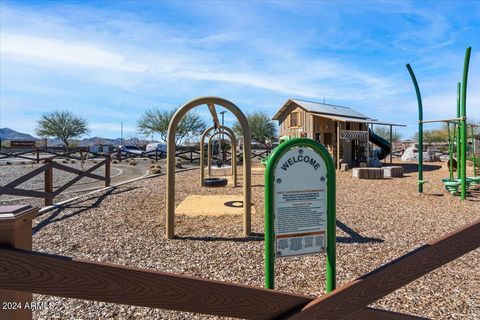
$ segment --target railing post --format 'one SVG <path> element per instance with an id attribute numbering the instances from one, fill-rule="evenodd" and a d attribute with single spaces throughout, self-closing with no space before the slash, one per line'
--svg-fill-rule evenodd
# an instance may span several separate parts
<path id="1" fill-rule="evenodd" d="M 44 191 L 47 193 L 52 193 L 53 191 L 53 168 L 51 167 L 45 171 L 44 185 Z M 49 198 L 45 198 L 45 206 L 49 206 L 53 204 L 53 199 Z M 46 158 L 44 162 L 47 164 L 52 162 L 52 158 Z"/>
<path id="2" fill-rule="evenodd" d="M 37 146 L 36 151 L 36 163 L 38 164 L 40 161 L 39 150 Z"/>
<path id="3" fill-rule="evenodd" d="M 0 206 L 0 246 L 4 247 L 9 247 L 19 249 L 32 250 L 32 221 L 38 213 L 38 209 L 27 205 L 15 205 L 13 206 Z M 30 293 L 8 290 L 0 290 L 0 300 L 2 304 L 5 303 L 8 308 L 2 308 L 0 315 L 0 320 L 23 320 L 32 319 L 32 313 L 30 305 L 32 301 L 32 294 Z M 8 307 L 10 302 L 12 308 Z"/>
<path id="4" fill-rule="evenodd" d="M 105 187 L 109 187 L 111 182 L 111 156 L 109 155 L 107 155 L 105 162 Z"/>

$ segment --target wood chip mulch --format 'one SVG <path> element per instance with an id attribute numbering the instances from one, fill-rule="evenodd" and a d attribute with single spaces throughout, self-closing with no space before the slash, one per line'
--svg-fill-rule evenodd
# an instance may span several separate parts
<path id="1" fill-rule="evenodd" d="M 138 181 L 101 194 L 77 200 L 64 209 L 43 214 L 34 221 L 33 250 L 80 258 L 113 263 L 261 287 L 263 283 L 263 211 L 264 203 L 263 172 L 255 169 L 252 173 L 252 193 L 256 211 L 252 218 L 252 236 L 246 239 L 242 235 L 242 217 L 235 215 L 213 217 L 176 215 L 176 240 L 165 240 L 165 176 Z M 446 169 L 438 163 L 426 165 L 425 179 L 430 181 L 425 187 L 424 195 L 417 193 L 416 173 L 414 165 L 408 165 L 405 178 L 378 180 L 354 180 L 349 172 L 338 172 L 337 187 L 338 286 L 348 282 L 438 237 L 480 218 L 480 191 L 475 192 L 466 202 L 443 191 L 441 180 L 449 174 Z M 437 319 L 480 319 L 480 250 L 476 250 L 434 271 L 378 301 L 372 306 Z M 35 302 L 49 302 L 50 308 L 34 312 L 34 319 L 217 319 L 218 317 L 146 308 L 35 295 Z M 279 290 L 316 296 L 324 294 L 325 274 L 325 259 L 323 254 L 276 260 L 276 285 Z M 242 188 L 199 188 L 199 170 L 177 173 L 177 205 L 189 195 L 242 194 Z"/>

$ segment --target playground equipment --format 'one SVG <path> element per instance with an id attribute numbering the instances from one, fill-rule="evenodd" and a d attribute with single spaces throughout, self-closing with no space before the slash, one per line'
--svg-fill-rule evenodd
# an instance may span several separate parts
<path id="1" fill-rule="evenodd" d="M 457 84 L 457 117 L 449 119 L 423 120 L 423 106 L 419 86 L 412 68 L 409 63 L 406 66 L 411 78 L 416 92 L 419 118 L 418 125 L 418 192 L 423 193 L 423 184 L 427 182 L 423 177 L 423 125 L 426 123 L 452 123 L 457 125 L 457 169 L 458 177 L 457 181 L 453 181 L 451 171 L 449 180 L 444 181 L 446 189 L 450 192 L 456 193 L 455 191 L 459 185 L 461 189 L 460 194 L 462 200 L 465 200 L 468 184 L 466 173 L 466 163 L 467 127 L 466 100 L 468 71 L 471 51 L 471 47 L 467 47 L 465 55 L 462 83 Z M 454 160 L 451 158 L 450 166 Z"/>
<path id="2" fill-rule="evenodd" d="M 213 130 L 217 131 L 212 135 L 208 141 L 207 160 L 208 172 L 211 176 L 211 139 L 214 135 L 218 134 L 223 133 L 227 134 L 230 138 L 232 145 L 232 175 L 234 180 L 233 185 L 237 187 L 237 164 L 236 141 L 235 134 L 230 128 L 216 124 L 212 126 L 205 130 L 201 137 L 200 142 L 200 180 L 201 186 L 221 186 L 225 186 L 229 181 L 226 179 L 219 180 L 218 178 L 205 178 L 204 169 L 205 164 L 204 145 L 206 136 Z"/>
<path id="3" fill-rule="evenodd" d="M 190 110 L 198 106 L 207 104 L 214 120 L 214 127 L 220 127 L 215 109 L 215 104 L 223 107 L 232 112 L 236 117 L 241 126 L 244 143 L 243 158 L 243 207 L 244 211 L 243 218 L 243 235 L 248 236 L 251 232 L 251 133 L 247 119 L 241 110 L 233 103 L 225 99 L 218 97 L 201 97 L 188 102 L 179 108 L 173 116 L 169 125 L 167 139 L 166 193 L 166 237 L 171 240 L 175 235 L 174 229 L 175 217 L 175 155 L 176 151 L 175 138 L 178 125 L 185 114 Z M 201 160 L 201 175 L 203 175 L 203 160 Z M 203 153 L 203 146 L 200 151 Z M 202 144 L 204 143 L 204 138 Z"/>
<path id="4" fill-rule="evenodd" d="M 208 174 L 211 175 L 212 160 L 213 152 L 212 148 L 213 138 L 218 135 L 222 134 L 222 135 L 226 134 L 230 141 L 234 141 L 235 137 L 236 136 L 232 135 L 226 131 L 218 130 L 211 135 L 208 140 L 207 146 L 207 158 L 211 159 L 207 163 L 208 170 Z M 222 165 L 226 165 L 226 159 L 224 164 L 223 160 L 219 160 Z M 219 152 L 222 147 L 221 145 L 218 149 Z M 233 174 L 233 166 L 232 169 L 232 176 Z M 237 151 L 233 152 L 236 153 L 236 152 Z M 232 161 L 233 163 L 233 158 Z"/>
<path id="5" fill-rule="evenodd" d="M 390 142 L 380 136 L 374 133 L 373 130 L 369 129 L 369 141 L 374 144 L 378 146 L 380 148 L 379 152 L 378 152 L 372 155 L 378 157 L 379 160 L 382 160 L 386 158 L 391 152 L 392 147 Z M 390 137 L 390 141 L 392 140 L 392 137 Z"/>

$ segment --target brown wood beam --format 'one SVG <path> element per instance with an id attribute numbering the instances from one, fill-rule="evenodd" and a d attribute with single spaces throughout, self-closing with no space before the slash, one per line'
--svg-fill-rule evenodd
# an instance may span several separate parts
<path id="1" fill-rule="evenodd" d="M 302 311 L 295 314 L 288 318 L 297 320 L 304 319 L 320 319 L 325 320 L 351 318 L 355 318 L 354 314 L 379 299 L 414 280 L 467 253 L 480 247 L 480 220 L 479 220 L 406 254 L 399 258 L 353 281 L 348 283 L 328 294 L 318 298 L 304 307 Z"/>
<path id="2" fill-rule="evenodd" d="M 80 175 L 85 173 L 85 171 L 71 167 L 55 162 L 53 162 L 53 167 L 60 170 L 75 174 Z M 89 173 L 84 176 L 87 177 L 103 181 L 105 180 L 105 177 L 91 173 Z"/>
<path id="3" fill-rule="evenodd" d="M 85 177 L 92 172 L 98 168 L 105 164 L 106 160 L 103 160 L 101 161 L 71 180 L 62 186 L 55 190 L 54 194 L 57 195 L 61 193 L 67 189 L 69 187 L 81 179 Z M 104 180 L 103 177 L 102 180 Z"/>
<path id="4" fill-rule="evenodd" d="M 48 254 L 1 248 L 0 253 L 0 288 L 3 289 L 81 299 L 142 306 L 250 319 L 275 319 L 283 314 L 300 308 L 315 299 L 311 297 L 235 284 L 207 280 L 104 263 L 85 261 Z M 384 319 L 389 320 L 426 320 L 424 318 L 371 308 L 366 308 L 356 314 L 356 320 Z"/>
<path id="5" fill-rule="evenodd" d="M 0 248 L 0 289 L 13 290 L 65 297 L 157 308 L 250 319 L 272 319 L 290 310 L 297 309 L 313 299 L 309 297 L 270 290 L 195 278 L 98 262 L 85 261 L 47 254 Z"/>
<path id="6" fill-rule="evenodd" d="M 40 198 L 53 199 L 54 197 L 54 193 L 38 191 L 30 190 L 19 189 L 3 187 L 0 187 L 0 195 L 5 194 L 17 196 Z"/>
<path id="7" fill-rule="evenodd" d="M 17 186 L 26 181 L 27 181 L 41 173 L 51 168 L 52 168 L 52 163 L 48 163 L 28 173 L 9 183 L 4 186 L 5 187 L 9 188 L 13 188 Z"/>

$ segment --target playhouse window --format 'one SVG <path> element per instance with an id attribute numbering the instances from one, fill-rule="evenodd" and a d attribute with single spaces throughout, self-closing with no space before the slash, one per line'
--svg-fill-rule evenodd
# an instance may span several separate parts
<path id="1" fill-rule="evenodd" d="M 292 112 L 290 116 L 290 127 L 295 127 L 299 126 L 299 113 L 297 112 Z"/>

